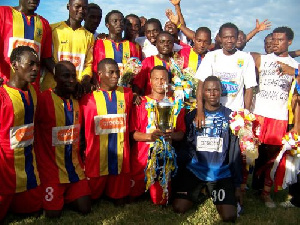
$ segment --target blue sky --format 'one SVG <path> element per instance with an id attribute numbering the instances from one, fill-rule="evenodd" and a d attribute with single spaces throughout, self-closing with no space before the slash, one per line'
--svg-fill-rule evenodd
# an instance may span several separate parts
<path id="1" fill-rule="evenodd" d="M 275 28 L 279 26 L 288 26 L 293 29 L 295 36 L 293 43 L 290 47 L 290 50 L 300 49 L 300 25 L 299 21 L 300 0 L 213 0 L 181 0 L 181 7 L 188 27 L 195 29 L 201 26 L 208 26 L 214 34 L 224 22 L 233 22 L 242 30 L 246 33 L 250 32 L 255 26 L 255 19 L 263 20 L 268 18 L 272 23 L 272 27 L 270 31 L 264 31 L 255 36 L 246 46 L 245 51 L 254 51 L 263 53 L 263 41 L 265 36 Z M 114 9 L 120 10 L 125 15 L 133 13 L 139 16 L 143 15 L 147 18 L 154 17 L 160 19 L 163 24 L 166 20 L 165 9 L 170 8 L 174 10 L 173 5 L 167 0 L 138 0 L 128 1 L 124 4 L 124 0 L 91 0 L 89 1 L 99 4 L 103 10 L 103 17 L 110 11 Z M 37 13 L 45 17 L 51 23 L 68 19 L 68 12 L 66 6 L 68 0 L 41 0 Z M 18 5 L 19 0 L 1 0 L 0 5 L 9 5 L 14 6 Z M 100 24 L 98 31 L 103 32 L 107 32 L 103 19 Z"/>

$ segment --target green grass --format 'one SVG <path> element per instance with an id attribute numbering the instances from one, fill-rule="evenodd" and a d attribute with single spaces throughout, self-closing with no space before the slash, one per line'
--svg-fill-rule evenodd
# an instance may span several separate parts
<path id="1" fill-rule="evenodd" d="M 196 206 L 187 213 L 183 215 L 175 214 L 172 210 L 171 206 L 164 208 L 152 204 L 149 199 L 135 203 L 129 204 L 123 207 L 116 207 L 110 202 L 105 200 L 101 200 L 93 204 L 91 213 L 86 216 L 82 216 L 68 209 L 64 210 L 62 217 L 59 219 L 46 219 L 43 215 L 37 218 L 31 217 L 23 218 L 11 214 L 7 217 L 6 224 L 34 224 L 38 225 L 85 224 L 101 224 L 106 225 L 121 224 L 136 224 L 141 225 L 148 224 L 152 225 L 168 224 L 172 225 L 187 224 L 203 224 L 207 225 L 212 224 L 222 224 L 215 208 L 210 199 L 207 200 L 201 205 Z M 247 192 L 245 200 L 244 214 L 240 217 L 238 219 L 236 224 L 256 225 L 291 224 L 300 224 L 299 212 L 299 208 L 284 209 L 279 206 L 274 209 L 267 209 L 264 205 L 251 190 Z M 287 195 L 287 191 L 283 191 L 275 194 L 273 199 L 274 199 L 276 203 L 286 200 Z"/>

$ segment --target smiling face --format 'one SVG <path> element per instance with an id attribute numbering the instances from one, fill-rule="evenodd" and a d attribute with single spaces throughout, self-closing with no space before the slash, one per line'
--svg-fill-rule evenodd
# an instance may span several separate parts
<path id="1" fill-rule="evenodd" d="M 113 13 L 109 16 L 108 20 L 108 24 L 107 22 L 106 26 L 111 34 L 121 34 L 123 32 L 124 28 L 124 18 L 122 14 L 118 13 Z"/>
<path id="2" fill-rule="evenodd" d="M 265 38 L 264 43 L 264 48 L 266 53 L 269 54 L 273 52 L 273 45 L 272 36 L 269 36 Z"/>
<path id="3" fill-rule="evenodd" d="M 175 24 L 174 25 L 171 21 L 167 21 L 165 25 L 164 30 L 168 32 L 173 35 L 177 34 L 178 33 L 178 29 Z"/>
<path id="4" fill-rule="evenodd" d="M 81 23 L 86 16 L 87 10 L 87 0 L 72 0 L 67 4 L 67 8 L 69 11 L 69 18 L 77 22 Z"/>
<path id="5" fill-rule="evenodd" d="M 221 33 L 219 34 L 220 38 L 221 46 L 222 44 L 223 51 L 225 55 L 231 55 L 235 50 L 236 45 L 238 36 L 236 29 L 232 28 L 223 28 Z"/>
<path id="6" fill-rule="evenodd" d="M 152 43 L 150 44 L 156 45 L 156 43 L 157 37 L 159 33 L 161 30 L 160 31 L 160 26 L 156 23 L 150 23 L 145 25 L 145 35 L 147 39 Z"/>
<path id="7" fill-rule="evenodd" d="M 236 48 L 242 51 L 245 47 L 246 45 L 246 36 L 243 31 L 239 31 L 238 37 L 236 45 Z"/>

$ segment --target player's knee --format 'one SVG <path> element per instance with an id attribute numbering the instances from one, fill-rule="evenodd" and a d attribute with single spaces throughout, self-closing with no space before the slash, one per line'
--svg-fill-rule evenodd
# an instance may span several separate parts
<path id="1" fill-rule="evenodd" d="M 90 196 L 85 196 L 79 199 L 78 200 L 78 210 L 81 214 L 85 215 L 91 212 L 91 201 Z"/>
<path id="2" fill-rule="evenodd" d="M 237 217 L 236 213 L 231 212 L 233 213 L 228 213 L 220 214 L 220 216 L 223 222 L 236 222 L 234 221 L 238 218 Z"/>
<path id="3" fill-rule="evenodd" d="M 188 200 L 185 200 L 181 201 L 181 199 L 175 199 L 172 205 L 173 207 L 173 211 L 176 213 L 184 214 L 186 212 L 192 207 L 192 203 L 189 202 L 189 203 L 184 202 Z"/>
<path id="4" fill-rule="evenodd" d="M 45 217 L 50 218 L 59 218 L 61 215 L 62 211 L 60 210 L 46 210 L 44 211 Z"/>

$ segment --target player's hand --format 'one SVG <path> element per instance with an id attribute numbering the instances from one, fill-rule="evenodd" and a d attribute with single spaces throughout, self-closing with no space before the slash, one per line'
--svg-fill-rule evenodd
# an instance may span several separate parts
<path id="1" fill-rule="evenodd" d="M 177 26 L 178 26 L 179 22 L 179 18 L 177 14 L 176 16 L 171 9 L 167 9 L 165 12 L 166 15 L 169 20 Z"/>
<path id="2" fill-rule="evenodd" d="M 154 130 L 151 134 L 151 141 L 153 141 L 153 142 L 160 138 L 162 136 L 164 136 L 164 134 L 161 130 L 158 129 Z"/>
<path id="3" fill-rule="evenodd" d="M 265 30 L 269 30 L 271 27 L 271 23 L 272 22 L 268 21 L 268 19 L 265 20 L 261 23 L 260 24 L 258 19 L 256 19 L 256 28 L 257 32 L 263 31 Z"/>
<path id="4" fill-rule="evenodd" d="M 180 4 L 180 0 L 169 0 L 171 3 L 172 4 L 175 6 Z"/>
<path id="5" fill-rule="evenodd" d="M 96 39 L 105 39 L 109 36 L 108 35 L 104 33 L 100 33 L 97 37 Z"/>
<path id="6" fill-rule="evenodd" d="M 195 119 L 195 123 L 197 128 L 200 128 L 205 125 L 205 115 L 203 111 L 197 110 L 197 113 Z"/>
<path id="7" fill-rule="evenodd" d="M 142 97 L 137 94 L 137 93 L 133 93 L 133 103 L 136 105 L 140 105 L 142 100 L 141 98 Z"/>
<path id="8" fill-rule="evenodd" d="M 235 195 L 237 202 L 239 202 L 242 207 L 243 205 L 243 201 L 242 192 L 240 187 L 239 187 L 235 189 Z"/>
<path id="9" fill-rule="evenodd" d="M 174 132 L 174 130 L 172 129 L 168 130 L 167 129 L 165 133 L 164 134 L 164 139 L 170 143 L 171 143 L 173 138 L 172 139 Z"/>
<path id="10" fill-rule="evenodd" d="M 0 88 L 3 84 L 4 82 L 4 79 L 0 77 Z"/>
<path id="11" fill-rule="evenodd" d="M 284 63 L 277 61 L 277 64 L 280 66 L 277 68 L 277 72 L 279 75 L 283 75 L 287 74 L 293 76 L 294 76 L 295 72 L 295 68 L 292 67 Z"/>

